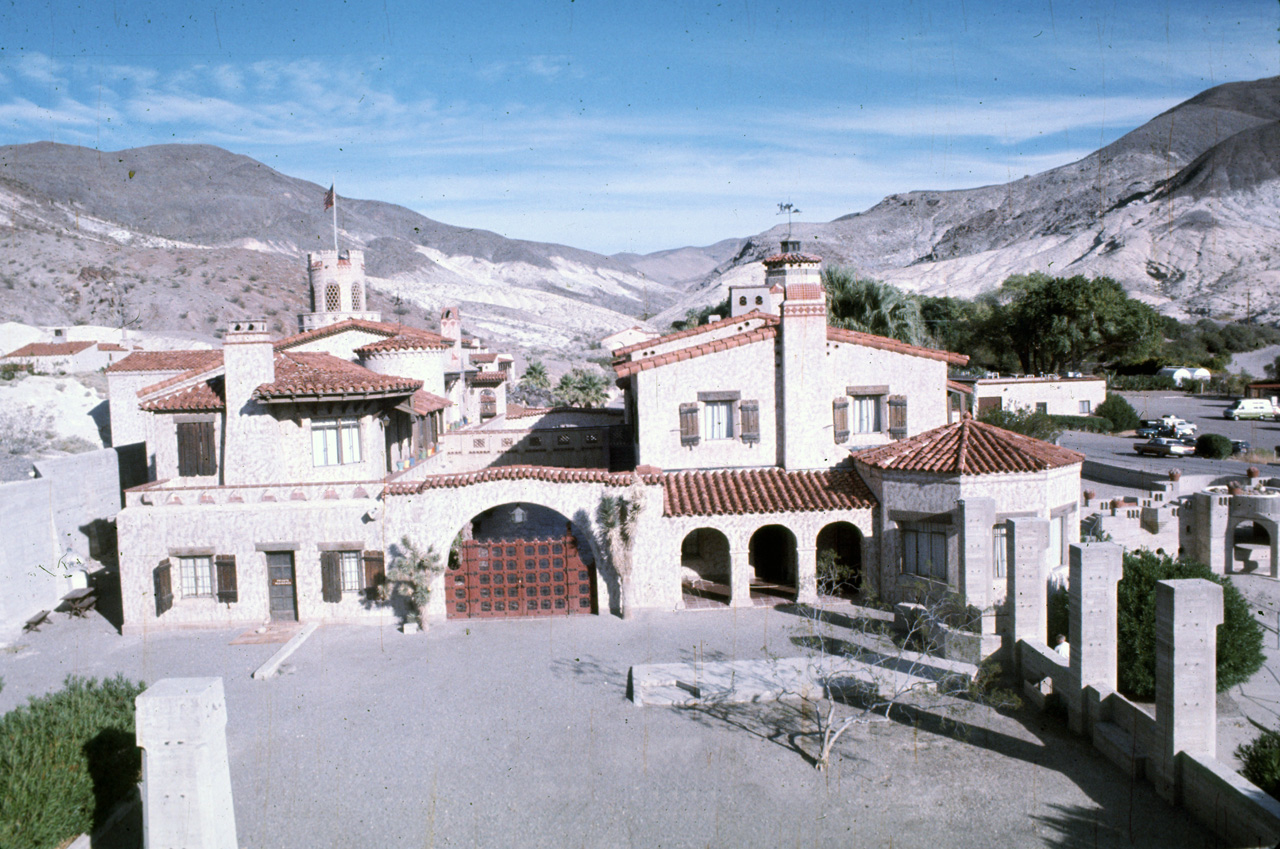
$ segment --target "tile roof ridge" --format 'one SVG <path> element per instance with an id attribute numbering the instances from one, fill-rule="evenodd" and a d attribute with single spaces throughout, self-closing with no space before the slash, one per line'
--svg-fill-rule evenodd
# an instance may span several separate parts
<path id="1" fill-rule="evenodd" d="M 827 340 L 855 344 L 943 361 L 957 365 L 967 365 L 970 357 L 963 354 L 908 343 L 889 337 L 827 325 Z"/>
<path id="2" fill-rule="evenodd" d="M 137 397 L 142 398 L 172 387 L 179 387 L 189 381 L 193 385 L 202 379 L 208 380 L 225 375 L 225 364 L 220 356 L 217 362 L 208 366 L 194 368 L 151 385 L 141 388 L 135 393 Z"/>
<path id="3" fill-rule="evenodd" d="M 762 312 L 756 308 L 746 313 L 721 319 L 691 328 L 687 328 L 619 348 L 613 354 L 615 360 L 626 355 L 642 349 L 713 331 L 738 322 L 759 319 L 763 319 L 765 325 L 775 324 L 779 323 L 779 317 L 770 313 Z"/>

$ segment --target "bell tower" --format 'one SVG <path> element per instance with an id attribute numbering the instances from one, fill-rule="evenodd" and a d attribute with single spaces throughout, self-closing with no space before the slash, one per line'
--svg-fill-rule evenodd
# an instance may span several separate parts
<path id="1" fill-rule="evenodd" d="M 299 316 L 300 329 L 305 331 L 327 326 L 344 320 L 356 318 L 372 321 L 381 321 L 381 313 L 367 311 L 367 289 L 365 276 L 363 251 L 357 250 L 326 251 L 308 253 L 308 271 L 312 312 Z"/>

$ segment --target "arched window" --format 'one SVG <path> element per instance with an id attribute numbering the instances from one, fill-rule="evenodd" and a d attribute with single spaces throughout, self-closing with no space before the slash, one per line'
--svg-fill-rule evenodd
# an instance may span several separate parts
<path id="1" fill-rule="evenodd" d="M 325 305 L 326 311 L 333 312 L 338 312 L 341 308 L 339 286 L 335 283 L 329 283 L 326 288 Z"/>
<path id="2" fill-rule="evenodd" d="M 351 294 L 351 307 L 352 311 L 364 311 L 364 295 L 362 285 L 360 281 L 356 281 L 352 283 Z"/>

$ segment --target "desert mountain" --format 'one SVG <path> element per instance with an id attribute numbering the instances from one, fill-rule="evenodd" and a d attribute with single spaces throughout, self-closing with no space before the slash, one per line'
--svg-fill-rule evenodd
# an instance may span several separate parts
<path id="1" fill-rule="evenodd" d="M 1280 81 L 1279 77 L 1217 86 L 1189 99 L 1080 161 L 1004 184 L 957 191 L 914 191 L 889 196 L 870 209 L 822 224 L 797 224 L 792 229 L 807 251 L 916 292 L 967 297 L 995 287 L 1008 275 L 1038 270 L 1061 275 L 1108 275 L 1167 313 L 1280 320 L 1280 251 L 1274 249 L 1280 232 Z M 709 302 L 723 296 L 723 287 L 745 275 L 759 275 L 758 260 L 774 251 L 786 228 L 778 227 L 745 240 L 739 253 L 708 275 L 693 302 Z M 685 303 L 668 312 L 682 313 Z"/>
<path id="2" fill-rule="evenodd" d="M 332 221 L 321 205 L 325 187 L 280 173 L 250 158 L 205 145 L 161 145 L 111 153 L 52 143 L 0 147 L 0 245 L 9 261 L 0 260 L 0 319 L 53 323 L 128 321 L 152 328 L 210 333 L 232 316 L 263 311 L 277 317 L 278 333 L 293 330 L 292 314 L 307 310 L 304 253 L 332 246 Z M 508 239 L 491 232 L 446 225 L 395 205 L 377 201 L 339 198 L 339 239 L 342 247 L 364 248 L 375 308 L 420 325 L 447 303 L 460 304 L 469 329 L 480 336 L 542 354 L 582 352 L 601 336 L 634 323 L 636 315 L 664 308 L 681 293 L 665 283 L 651 280 L 625 262 L 569 247 Z"/>

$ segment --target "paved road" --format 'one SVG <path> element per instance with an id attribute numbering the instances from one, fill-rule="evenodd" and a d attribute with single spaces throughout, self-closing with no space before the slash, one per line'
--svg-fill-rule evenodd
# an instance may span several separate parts
<path id="1" fill-rule="evenodd" d="M 1233 399 L 1223 396 L 1193 396 L 1185 393 L 1164 391 L 1128 392 L 1120 393 L 1132 404 L 1141 419 L 1157 418 L 1170 413 L 1198 425 L 1198 433 L 1219 433 L 1231 439 L 1244 439 L 1257 448 L 1273 449 L 1280 444 L 1280 423 L 1269 421 L 1233 421 L 1223 418 L 1223 413 L 1232 403 Z"/>
<path id="2" fill-rule="evenodd" d="M 638 707 L 625 700 L 627 668 L 634 663 L 709 661 L 793 654 L 812 623 L 781 611 L 751 609 L 654 614 L 630 622 L 608 617 L 442 624 L 414 637 L 375 627 L 322 627 L 290 660 L 282 677 L 263 682 L 248 677 L 277 647 L 228 644 L 236 632 L 175 632 L 123 637 L 98 617 L 65 619 L 23 639 L 23 649 L 0 656 L 0 711 L 56 686 L 66 673 L 142 677 L 223 676 L 229 712 L 228 741 L 241 847 L 704 847 L 737 846 L 982 847 L 1001 846 L 1202 847 L 1213 840 L 1186 816 L 1157 799 L 1146 783 L 1133 783 L 1053 719 L 1030 713 L 1005 716 L 977 708 L 962 716 L 960 738 L 926 723 L 859 726 L 842 741 L 838 763 L 825 775 L 810 767 L 790 733 L 811 726 L 796 710 L 770 705 L 736 707 L 726 712 Z"/>

